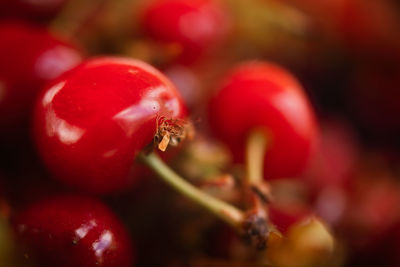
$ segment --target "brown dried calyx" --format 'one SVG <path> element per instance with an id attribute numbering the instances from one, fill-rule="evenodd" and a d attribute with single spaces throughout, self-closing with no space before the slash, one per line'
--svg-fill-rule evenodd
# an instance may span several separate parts
<path id="1" fill-rule="evenodd" d="M 280 240 L 282 236 L 280 232 L 276 230 L 275 226 L 270 223 L 267 214 L 263 211 L 259 209 L 255 209 L 248 212 L 242 226 L 242 237 L 244 241 L 250 244 L 260 250 L 264 249 L 268 246 L 272 245 Z"/>
<path id="2" fill-rule="evenodd" d="M 154 142 L 158 147 L 161 151 L 165 151 L 169 145 L 172 146 L 176 146 L 184 140 L 187 139 L 192 139 L 194 135 L 194 129 L 192 124 L 189 120 L 175 119 L 169 119 L 165 117 L 161 117 L 157 119 L 157 132 L 154 138 Z"/>
<path id="3" fill-rule="evenodd" d="M 251 244 L 260 250 L 265 249 L 267 243 L 269 232 L 269 228 L 267 222 L 265 218 L 256 214 L 250 214 L 246 219 L 243 224 L 243 237 L 245 241 Z"/>
<path id="4" fill-rule="evenodd" d="M 247 188 L 247 192 L 251 205 L 251 209 L 246 212 L 245 218 L 242 225 L 242 236 L 245 241 L 260 250 L 264 249 L 268 246 L 272 245 L 280 240 L 282 236 L 280 232 L 276 230 L 275 226 L 270 222 L 268 214 L 268 206 L 270 199 L 270 190 L 268 184 L 263 184 L 266 186 L 259 188 L 256 186 L 251 186 Z"/>

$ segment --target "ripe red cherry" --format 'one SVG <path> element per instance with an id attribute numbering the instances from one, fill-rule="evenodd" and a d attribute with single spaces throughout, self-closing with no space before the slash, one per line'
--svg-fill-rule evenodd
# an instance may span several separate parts
<path id="1" fill-rule="evenodd" d="M 16 0 L 0 0 L 0 14 L 4 16 L 13 17 L 17 17 L 27 19 L 39 20 L 41 21 L 50 19 L 57 15 L 57 14 L 68 0 L 42 0 L 36 1 Z"/>
<path id="2" fill-rule="evenodd" d="M 185 63 L 191 63 L 202 57 L 207 52 L 222 42 L 227 36 L 230 26 L 230 21 L 227 15 L 226 9 L 215 0 L 194 0 L 190 1 L 182 0 L 155 0 L 144 11 L 142 22 L 142 26 L 144 31 L 149 37 L 158 42 L 166 44 L 176 45 L 181 52 L 178 61 Z"/>
<path id="3" fill-rule="evenodd" d="M 19 127 L 30 115 L 33 104 L 33 100 L 39 90 L 45 83 L 78 64 L 82 60 L 81 52 L 71 45 L 54 36 L 42 28 L 37 28 L 23 24 L 9 22 L 0 24 L 0 123 L 1 133 Z"/>
<path id="4" fill-rule="evenodd" d="M 40 153 L 47 166 L 56 177 L 68 184 L 85 190 L 97 193 L 111 192 L 123 189 L 134 180 L 135 175 L 129 175 L 132 165 L 138 152 L 151 142 L 156 134 L 159 118 L 183 118 L 186 114 L 186 109 L 176 89 L 164 75 L 146 63 L 132 59 L 105 57 L 101 57 L 84 62 L 73 70 L 63 75 L 50 84 L 43 92 L 37 102 L 34 122 L 36 143 Z"/>
<path id="5" fill-rule="evenodd" d="M 249 134 L 255 129 L 264 128 L 268 134 L 267 152 L 264 159 L 264 179 L 287 178 L 299 176 L 306 166 L 312 151 L 317 134 L 317 129 L 313 112 L 300 84 L 288 71 L 274 64 L 263 62 L 247 62 L 233 69 L 229 75 L 225 77 L 220 89 L 211 101 L 209 108 L 209 118 L 211 127 L 219 138 L 229 146 L 233 153 L 236 161 L 243 162 L 244 154 L 244 147 Z"/>
<path id="6" fill-rule="evenodd" d="M 133 250 L 127 233 L 120 221 L 105 205 L 94 199 L 77 196 L 55 196 L 35 203 L 16 217 L 14 224 L 17 236 L 26 248 L 27 259 L 36 263 L 40 266 L 62 266 L 89 267 L 93 266 L 110 267 L 131 267 L 133 262 L 132 257 Z"/>

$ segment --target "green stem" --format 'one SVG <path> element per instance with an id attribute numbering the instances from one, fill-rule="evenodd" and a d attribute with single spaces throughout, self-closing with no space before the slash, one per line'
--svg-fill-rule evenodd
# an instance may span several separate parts
<path id="1" fill-rule="evenodd" d="M 250 133 L 247 139 L 246 148 L 246 179 L 249 185 L 257 185 L 263 181 L 264 163 L 264 159 L 268 144 L 268 140 L 267 135 L 265 131 L 259 130 L 255 130 Z"/>
<path id="2" fill-rule="evenodd" d="M 144 163 L 160 176 L 161 179 L 179 192 L 206 209 L 235 228 L 240 230 L 244 220 L 245 220 L 245 214 L 235 207 L 227 203 L 209 195 L 189 183 L 176 173 L 160 159 L 158 155 L 153 152 L 148 155 L 141 154 L 140 156 Z"/>

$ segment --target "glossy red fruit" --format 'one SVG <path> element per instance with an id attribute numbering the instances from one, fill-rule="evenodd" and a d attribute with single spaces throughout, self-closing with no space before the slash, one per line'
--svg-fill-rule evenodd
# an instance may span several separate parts
<path id="1" fill-rule="evenodd" d="M 81 52 L 77 48 L 53 35 L 43 28 L 38 28 L 23 24 L 14 22 L 0 23 L 0 123 L 1 133 L 7 132 L 19 127 L 26 121 L 31 114 L 31 109 L 33 106 L 34 99 L 39 90 L 45 83 L 78 64 L 82 58 Z"/>
<path id="2" fill-rule="evenodd" d="M 27 0 L 0 0 L 0 15 L 11 17 L 16 17 L 20 18 L 37 20 L 41 21 L 50 19 L 57 15 L 67 1 L 68 0 Z"/>
<path id="3" fill-rule="evenodd" d="M 303 91 L 302 87 L 292 74 L 280 67 L 271 63 L 263 62 L 247 62 L 233 69 L 230 74 L 225 77 L 219 91 L 211 100 L 209 108 L 209 118 L 211 127 L 219 138 L 229 146 L 234 155 L 236 161 L 243 162 L 246 139 L 252 130 L 262 128 L 267 131 L 269 141 L 265 158 L 264 171 L 265 179 L 290 178 L 300 175 L 307 165 L 317 137 L 317 128 L 313 112 L 308 100 Z"/>
<path id="4" fill-rule="evenodd" d="M 25 258 L 36 263 L 40 266 L 83 267 L 129 267 L 133 266 L 133 251 L 128 234 L 119 220 L 105 205 L 94 199 L 77 196 L 55 196 L 35 203 L 16 217 L 14 224 L 17 236 L 23 246 L 26 246 Z"/>
<path id="5" fill-rule="evenodd" d="M 160 118 L 182 118 L 186 116 L 186 108 L 183 103 L 175 88 L 164 75 L 146 63 L 132 59 L 105 57 L 99 57 L 85 62 L 53 82 L 43 91 L 37 102 L 34 122 L 36 143 L 40 153 L 47 166 L 56 177 L 68 184 L 91 192 L 100 193 L 111 192 L 123 189 L 133 181 L 137 175 L 129 175 L 136 155 L 154 139 Z"/>
<path id="6" fill-rule="evenodd" d="M 154 0 L 144 11 L 141 24 L 144 32 L 155 41 L 170 45 L 176 45 L 181 52 L 178 61 L 185 63 L 190 63 L 194 62 L 219 45 L 228 36 L 230 25 L 230 19 L 227 14 L 227 9 L 217 0 L 194 0 L 190 1 L 184 0 Z"/>

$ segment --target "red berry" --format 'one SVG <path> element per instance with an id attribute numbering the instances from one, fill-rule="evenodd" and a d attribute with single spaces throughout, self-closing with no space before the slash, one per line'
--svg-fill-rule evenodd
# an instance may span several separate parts
<path id="1" fill-rule="evenodd" d="M 54 36 L 42 28 L 36 28 L 23 24 L 11 23 L 4 23 L 0 25 L 0 128 L 2 133 L 17 126 L 21 126 L 22 122 L 28 119 L 36 95 L 39 90 L 45 83 L 78 64 L 82 60 L 81 53 L 76 48 Z"/>
<path id="2" fill-rule="evenodd" d="M 268 150 L 265 157 L 264 172 L 266 179 L 287 178 L 298 176 L 306 166 L 313 148 L 314 142 L 317 136 L 317 129 L 313 112 L 300 84 L 288 71 L 274 64 L 261 62 L 249 62 L 234 68 L 230 74 L 225 78 L 219 91 L 211 101 L 209 109 L 209 117 L 211 126 L 217 136 L 231 148 L 236 161 L 243 162 L 245 141 L 251 131 L 260 128 L 265 128 L 269 136 Z"/>
<path id="3" fill-rule="evenodd" d="M 36 142 L 39 151 L 47 166 L 56 177 L 68 184 L 89 191 L 99 193 L 111 192 L 122 189 L 131 183 L 135 176 L 130 173 L 135 157 L 144 147 L 152 142 L 157 130 L 159 118 L 183 118 L 186 114 L 186 108 L 176 90 L 166 77 L 149 65 L 140 61 L 122 58 L 102 57 L 86 61 L 50 84 L 43 92 L 37 102 L 34 122 Z"/>
<path id="4" fill-rule="evenodd" d="M 113 267 L 132 267 L 132 247 L 128 238 L 128 234 L 119 220 L 105 205 L 94 199 L 76 196 L 57 196 L 37 202 L 21 213 L 14 221 L 17 237 L 21 240 L 21 244 L 25 245 L 27 250 L 26 255 L 28 259 L 37 262 L 38 266 L 63 266 L 88 267 L 92 266 Z"/>
<path id="5" fill-rule="evenodd" d="M 191 63 L 202 57 L 210 50 L 221 43 L 227 36 L 230 26 L 230 21 L 227 15 L 226 9 L 217 1 L 213 0 L 194 0 L 190 1 L 182 0 L 156 0 L 148 6 L 143 15 L 142 22 L 143 29 L 147 35 L 156 41 L 168 44 L 177 45 L 181 52 L 179 59 L 182 63 Z"/>
<path id="6" fill-rule="evenodd" d="M 17 17 L 26 19 L 41 20 L 48 20 L 52 18 L 57 15 L 57 14 L 65 4 L 68 0 L 33 0 L 0 0 L 0 14 L 4 16 L 13 17 Z"/>

